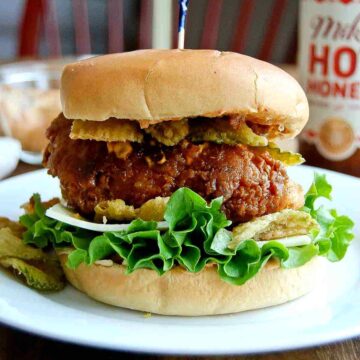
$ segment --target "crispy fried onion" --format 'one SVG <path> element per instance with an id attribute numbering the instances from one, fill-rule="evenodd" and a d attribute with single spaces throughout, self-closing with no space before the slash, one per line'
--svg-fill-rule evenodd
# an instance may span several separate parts
<path id="1" fill-rule="evenodd" d="M 125 159 L 131 154 L 132 150 L 133 150 L 130 142 L 128 141 L 124 141 L 126 142 L 107 142 L 107 148 L 109 153 L 114 153 L 118 159 Z"/>
<path id="2" fill-rule="evenodd" d="M 134 142 L 143 142 L 143 134 L 138 125 L 137 122 L 128 120 L 109 119 L 105 121 L 90 121 L 74 120 L 72 126 L 70 137 L 72 139 L 91 140 L 111 142 L 123 142 L 127 141 Z"/>
<path id="3" fill-rule="evenodd" d="M 240 143 L 251 146 L 259 146 L 263 147 L 268 145 L 268 139 L 272 139 L 283 134 L 283 127 L 280 125 L 263 125 L 257 124 L 241 116 L 227 116 L 219 118 L 205 118 L 183 119 L 175 121 L 147 121 L 144 125 L 144 121 L 126 120 L 112 118 L 105 121 L 90 121 L 74 120 L 72 126 L 70 137 L 71 139 L 92 140 L 110 142 L 136 142 L 140 143 L 144 141 L 144 135 L 148 134 L 156 141 L 167 146 L 173 146 L 179 143 L 182 139 L 188 138 L 195 142 L 211 141 L 217 143 L 223 143 L 233 145 Z"/>
<path id="4" fill-rule="evenodd" d="M 188 121 L 186 119 L 179 121 L 174 121 L 159 123 L 161 124 L 152 125 L 143 130 L 148 133 L 155 139 L 159 142 L 167 146 L 173 146 L 177 144 L 186 137 L 189 133 L 189 128 Z"/>

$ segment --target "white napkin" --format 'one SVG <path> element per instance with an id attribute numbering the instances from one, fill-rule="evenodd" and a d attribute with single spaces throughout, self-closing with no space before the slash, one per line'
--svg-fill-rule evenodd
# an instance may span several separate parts
<path id="1" fill-rule="evenodd" d="M 1 179 L 10 174 L 14 171 L 18 164 L 21 152 L 21 145 L 19 141 L 15 139 L 7 137 L 0 137 L 0 179 Z"/>

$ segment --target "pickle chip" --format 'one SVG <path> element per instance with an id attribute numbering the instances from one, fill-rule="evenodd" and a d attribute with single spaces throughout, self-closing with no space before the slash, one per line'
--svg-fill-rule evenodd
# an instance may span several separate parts
<path id="1" fill-rule="evenodd" d="M 269 153 L 273 159 L 280 161 L 285 165 L 288 166 L 292 166 L 299 165 L 305 162 L 305 160 L 302 156 L 301 154 L 288 151 L 281 150 L 275 143 L 269 142 L 268 146 L 255 148 L 257 149 L 255 150 L 261 151 L 265 151 Z"/>
<path id="2" fill-rule="evenodd" d="M 14 273 L 25 281 L 28 286 L 38 290 L 49 291 L 57 291 L 62 289 L 65 285 L 63 274 L 59 263 L 57 257 L 53 252 L 47 253 L 39 249 L 27 245 L 22 241 L 21 236 L 23 228 L 20 224 L 5 218 L 0 218 L 0 266 L 8 269 L 12 269 Z"/>
<path id="3" fill-rule="evenodd" d="M 20 223 L 12 221 L 7 218 L 3 217 L 0 217 L 0 229 L 7 228 L 9 228 L 13 234 L 17 236 L 17 237 L 21 237 L 22 233 L 26 230 L 25 229 Z"/>
<path id="4" fill-rule="evenodd" d="M 4 257 L 15 257 L 20 258 L 26 260 L 34 260 L 39 261 L 37 260 L 45 261 L 47 257 L 46 253 L 39 249 L 24 244 L 20 237 L 14 234 L 10 228 L 2 228 L 0 231 L 0 259 Z"/>
<path id="5" fill-rule="evenodd" d="M 130 221 L 139 218 L 145 221 L 161 221 L 164 219 L 164 215 L 167 202 L 169 201 L 169 197 L 157 197 L 146 202 L 140 207 L 136 209 L 132 206 L 126 204 L 124 200 L 120 199 L 115 200 L 103 201 L 97 204 L 94 210 L 95 212 L 95 222 L 104 222 L 104 219 L 114 221 Z"/>
<path id="6" fill-rule="evenodd" d="M 151 199 L 146 202 L 138 209 L 137 210 L 136 208 L 137 216 L 143 220 L 148 221 L 160 221 L 164 220 L 164 215 L 166 207 L 167 204 L 170 198 L 168 197 L 157 197 L 153 199 Z"/>
<path id="7" fill-rule="evenodd" d="M 8 257 L 9 258 L 0 258 L 0 265 L 6 268 L 10 268 L 14 270 L 15 274 L 23 278 L 28 286 L 35 289 L 43 291 L 58 291 L 64 288 L 65 284 L 62 280 L 62 273 L 58 266 L 46 267 L 46 272 L 40 269 L 34 265 L 32 265 L 21 259 Z"/>
<path id="8" fill-rule="evenodd" d="M 118 221 L 130 221 L 136 218 L 136 214 L 135 210 L 133 206 L 126 205 L 125 201 L 120 199 L 115 200 L 102 201 L 96 205 L 95 210 L 94 208 L 95 214 L 95 222 L 103 222 L 103 219 Z"/>
<path id="9" fill-rule="evenodd" d="M 286 209 L 279 212 L 262 216 L 245 223 L 236 226 L 233 230 L 233 239 L 229 244 L 229 248 L 234 249 L 237 247 L 239 243 L 247 239 L 260 240 L 272 240 L 274 239 L 309 234 L 313 230 L 318 229 L 319 225 L 317 223 L 311 216 L 311 215 L 303 211 L 288 209 Z"/>
<path id="10" fill-rule="evenodd" d="M 268 145 L 268 141 L 266 137 L 257 134 L 247 125 L 245 121 L 242 121 L 238 124 L 237 129 L 231 128 L 225 121 L 219 120 L 207 119 L 200 121 L 193 121 L 191 129 L 190 138 L 193 142 L 205 141 L 216 142 L 214 143 L 222 144 L 222 143 L 231 145 L 242 144 L 256 147 L 260 146 L 263 147 Z"/>

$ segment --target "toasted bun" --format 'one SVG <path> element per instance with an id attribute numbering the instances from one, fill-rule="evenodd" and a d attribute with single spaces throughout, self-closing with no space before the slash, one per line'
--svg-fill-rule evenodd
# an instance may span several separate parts
<path id="1" fill-rule="evenodd" d="M 244 116 L 257 123 L 265 125 L 281 125 L 285 128 L 282 137 L 293 137 L 299 133 L 308 119 L 308 105 L 306 97 L 302 89 L 295 79 L 280 69 L 270 64 L 241 54 L 208 50 L 142 50 L 132 52 L 95 57 L 65 66 L 61 81 L 61 96 L 64 115 L 70 119 L 101 121 L 111 118 L 152 121 L 163 121 L 202 116 L 215 117 L 229 114 Z"/>
<path id="2" fill-rule="evenodd" d="M 311 291 L 320 281 L 321 268 L 323 264 L 319 257 L 299 268 L 286 270 L 279 267 L 273 263 L 269 263 L 252 279 L 241 286 L 230 285 L 221 280 L 215 266 L 209 266 L 198 273 L 191 273 L 178 266 L 162 276 L 158 275 L 154 270 L 140 269 L 129 275 L 125 275 L 125 266 L 113 264 L 109 266 L 97 265 L 89 266 L 82 264 L 75 270 L 70 269 L 65 265 L 67 258 L 67 254 L 60 254 L 60 259 L 67 278 L 72 285 L 89 296 L 101 302 L 121 307 L 153 313 L 167 315 L 197 316 L 233 313 L 280 304 L 297 298 Z"/>

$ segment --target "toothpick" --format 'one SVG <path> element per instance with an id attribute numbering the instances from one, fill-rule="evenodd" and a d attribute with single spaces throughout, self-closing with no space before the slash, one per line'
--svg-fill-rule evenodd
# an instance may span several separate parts
<path id="1" fill-rule="evenodd" d="M 189 0 L 179 0 L 179 15 L 178 34 L 178 49 L 184 49 L 185 37 L 185 28 L 187 12 L 188 8 Z"/>

